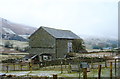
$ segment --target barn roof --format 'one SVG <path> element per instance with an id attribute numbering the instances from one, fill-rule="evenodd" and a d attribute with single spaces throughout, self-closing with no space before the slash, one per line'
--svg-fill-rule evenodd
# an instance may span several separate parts
<path id="1" fill-rule="evenodd" d="M 63 30 L 57 29 L 46 27 L 42 27 L 44 26 L 40 27 L 43 28 L 45 30 L 54 37 L 56 38 L 60 38 L 63 39 L 61 38 L 66 39 L 79 39 L 81 38 L 72 32 L 68 30 Z"/>

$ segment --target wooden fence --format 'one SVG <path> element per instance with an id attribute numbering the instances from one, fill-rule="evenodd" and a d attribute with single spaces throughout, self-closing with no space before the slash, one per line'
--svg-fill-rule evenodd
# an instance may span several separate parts
<path id="1" fill-rule="evenodd" d="M 113 76 L 113 69 L 115 69 L 114 72 L 115 70 L 115 75 L 116 77 L 117 67 L 117 63 L 116 59 L 112 60 L 114 59 L 110 60 L 106 59 L 102 59 L 98 58 L 99 59 L 91 58 L 93 59 L 85 58 L 76 58 L 72 59 L 74 58 L 71 58 L 67 59 L 61 59 L 49 61 L 45 61 L 37 63 L 38 64 L 30 63 L 31 62 L 27 63 L 3 63 L 2 66 L 2 71 L 7 71 L 5 72 L 14 71 L 23 71 L 27 70 L 25 71 L 39 70 L 43 68 L 44 68 L 44 70 L 48 68 L 46 67 L 51 68 L 47 66 L 51 66 L 54 70 L 54 68 L 58 67 L 62 74 L 64 69 L 70 70 L 67 72 L 70 73 L 73 69 L 74 71 L 74 66 L 77 66 L 76 70 L 79 70 L 80 65 L 79 67 L 80 62 L 88 62 L 89 66 L 90 64 L 90 69 L 94 69 L 94 68 L 98 69 L 98 79 L 101 79 L 101 72 L 102 68 L 106 68 L 105 67 L 110 69 L 110 78 L 114 77 Z M 86 68 L 82 68 L 83 72 L 83 78 L 86 79 L 87 77 L 87 70 Z"/>
<path id="2" fill-rule="evenodd" d="M 28 67 L 29 68 L 28 70 L 32 71 L 33 70 L 33 67 L 32 67 L 33 65 L 31 63 L 28 63 L 23 65 L 23 64 L 11 64 L 10 62 L 9 64 L 6 64 L 7 68 L 6 68 L 6 72 L 9 72 L 9 67 L 10 67 L 10 65 L 13 65 L 14 69 L 13 70 L 15 70 L 15 68 L 17 68 L 16 65 L 21 66 L 22 65 L 22 66 L 26 66 L 27 65 L 27 66 L 30 66 Z M 110 76 L 109 79 L 113 79 L 113 74 L 112 73 L 113 73 L 113 65 L 115 67 L 115 73 L 116 73 L 116 59 L 115 62 L 109 62 L 109 67 L 108 68 L 110 69 Z M 53 78 L 45 77 L 44 78 L 41 78 L 41 77 L 32 77 L 32 78 L 30 78 L 30 79 L 37 79 L 38 78 L 38 79 L 57 79 L 57 75 L 53 75 Z M 97 69 L 98 68 L 98 79 L 103 79 L 101 78 L 101 71 L 103 66 L 100 64 L 100 65 L 98 65 Z M 83 79 L 89 79 L 87 76 L 87 68 L 82 68 L 82 71 L 83 71 Z M 62 73 L 63 63 L 61 63 L 61 73 Z M 114 79 L 120 79 L 116 77 L 116 74 L 115 75 Z M 23 70 L 23 67 L 20 67 L 20 70 Z M 12 77 L 11 79 L 16 79 L 16 77 Z M 38 64 L 36 64 L 36 67 L 38 65 L 38 67 L 40 66 Z M 29 77 L 28 78 L 27 77 L 23 79 L 29 79 Z M 67 79 L 67 78 L 63 78 L 63 79 Z M 32 70 L 31 70 L 31 67 L 32 67 Z M 59 78 L 59 79 L 62 79 L 62 78 Z M 6 77 L 5 79 L 7 79 Z M 19 79 L 18 77 L 17 79 Z M 4 79 L 4 78 L 1 78 Z M 113 63 L 115 63 L 113 64 Z M 71 73 L 69 72 L 69 73 Z M 70 65 L 70 64 L 69 64 Z M 35 65 L 34 65 L 35 66 Z M 10 79 L 10 78 L 9 78 Z M 69 78 L 68 78 L 69 79 Z M 81 78 L 80 78 L 81 79 Z M 90 79 L 91 79 L 91 78 Z"/>
<path id="3" fill-rule="evenodd" d="M 38 70 L 44 67 L 53 66 L 54 67 L 59 65 L 63 65 L 65 66 L 62 66 L 66 68 L 70 63 L 71 67 L 72 65 L 75 66 L 76 65 L 77 67 L 80 63 L 81 62 L 87 62 L 89 64 L 90 68 L 98 68 L 99 63 L 103 62 L 102 63 L 101 66 L 104 67 L 109 67 L 110 65 L 108 60 L 106 59 L 100 59 L 102 58 L 97 59 L 93 58 L 94 59 L 84 58 L 73 58 L 75 59 L 70 58 L 68 59 L 61 59 L 49 61 L 45 61 L 37 63 L 36 64 L 28 62 L 24 63 L 3 63 L 2 66 L 2 70 L 4 71 L 9 70 L 7 71 L 13 70 L 13 71 L 17 70 L 15 71 L 21 70 L 19 71 L 26 70 L 30 70 L 31 67 L 33 71 L 34 70 Z M 113 62 L 115 68 L 117 65 L 116 64 L 116 60 L 114 59 L 115 60 L 111 59 L 113 60 L 109 60 Z"/>

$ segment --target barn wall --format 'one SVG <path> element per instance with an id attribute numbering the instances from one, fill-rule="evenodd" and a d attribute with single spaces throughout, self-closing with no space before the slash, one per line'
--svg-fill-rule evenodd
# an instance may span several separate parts
<path id="1" fill-rule="evenodd" d="M 56 49 L 52 49 L 46 48 L 47 49 L 39 48 L 32 48 L 31 47 L 30 52 L 34 54 L 38 54 L 49 53 L 47 54 L 51 53 L 56 53 L 54 52 L 55 50 Z"/>
<path id="2" fill-rule="evenodd" d="M 36 48 L 31 48 L 29 52 L 33 54 L 39 54 L 37 55 L 46 54 L 50 54 L 54 59 L 55 57 L 55 51 L 54 53 L 55 49 L 48 49 Z"/>
<path id="3" fill-rule="evenodd" d="M 68 41 L 72 41 L 73 40 L 62 39 L 58 39 L 57 42 L 57 48 L 56 53 L 57 51 L 57 57 L 60 58 L 64 58 L 64 57 L 68 52 Z"/>
<path id="4" fill-rule="evenodd" d="M 39 54 L 42 53 L 55 53 L 55 38 L 53 37 L 43 29 L 41 27 L 38 31 L 37 29 L 37 32 L 33 33 L 35 34 L 30 37 L 29 44 L 31 48 L 29 51 L 31 53 Z"/>

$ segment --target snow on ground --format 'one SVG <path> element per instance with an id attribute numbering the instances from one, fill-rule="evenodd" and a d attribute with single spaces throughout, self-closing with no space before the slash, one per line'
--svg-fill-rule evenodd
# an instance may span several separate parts
<path id="1" fill-rule="evenodd" d="M 8 75 L 13 75 L 20 76 L 24 76 L 28 74 L 29 74 L 30 71 L 19 71 L 15 72 L 10 72 L 5 74 Z"/>
<path id="2" fill-rule="evenodd" d="M 44 76 L 51 77 L 55 74 L 60 74 L 62 72 L 58 71 L 31 71 L 33 72 L 28 75 L 33 76 Z"/>
<path id="3" fill-rule="evenodd" d="M 10 34 L 14 34 L 16 33 L 11 30 L 11 29 L 3 27 L 3 30 L 8 33 Z"/>
<path id="4" fill-rule="evenodd" d="M 23 76 L 36 76 L 43 77 L 48 76 L 46 77 L 51 77 L 55 74 L 60 74 L 62 72 L 58 71 L 31 71 L 33 72 L 27 71 L 11 71 L 7 73 L 5 73 L 4 74 L 9 75 Z M 3 74 L 2 72 L 0 72 L 0 74 Z"/>
<path id="5" fill-rule="evenodd" d="M 3 72 L 5 73 L 1 72 L 0 73 L 0 74 L 13 75 L 26 77 L 24 76 L 36 77 L 34 76 L 41 77 L 54 77 L 52 76 L 57 74 L 58 76 L 59 77 L 79 77 L 79 72 L 75 72 L 69 73 L 67 71 L 63 71 L 62 75 L 61 72 L 62 71 L 53 71 L 55 70 L 47 71 L 48 70 L 44 71 L 39 70 L 35 71 L 31 71 L 33 72 L 27 71 L 10 71 L 7 73 Z M 90 77 L 98 77 L 98 69 L 91 69 L 90 72 L 87 73 L 87 76 Z M 102 68 L 101 72 L 101 76 L 104 77 L 109 77 L 110 71 L 110 69 L 108 68 Z M 114 74 L 115 72 L 113 68 L 113 77 L 116 75 Z M 80 74 L 81 78 L 83 75 L 83 74 L 81 71 Z"/>

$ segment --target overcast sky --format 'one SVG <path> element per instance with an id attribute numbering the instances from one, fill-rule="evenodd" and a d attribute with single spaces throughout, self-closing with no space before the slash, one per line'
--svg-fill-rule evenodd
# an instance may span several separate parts
<path id="1" fill-rule="evenodd" d="M 45 26 L 54 28 L 71 30 L 72 31 L 78 35 L 89 35 L 104 36 L 113 37 L 117 37 L 118 33 L 118 0 L 0 0 L 0 17 L 7 19 L 13 22 L 19 23 L 32 26 L 35 27 Z"/>

